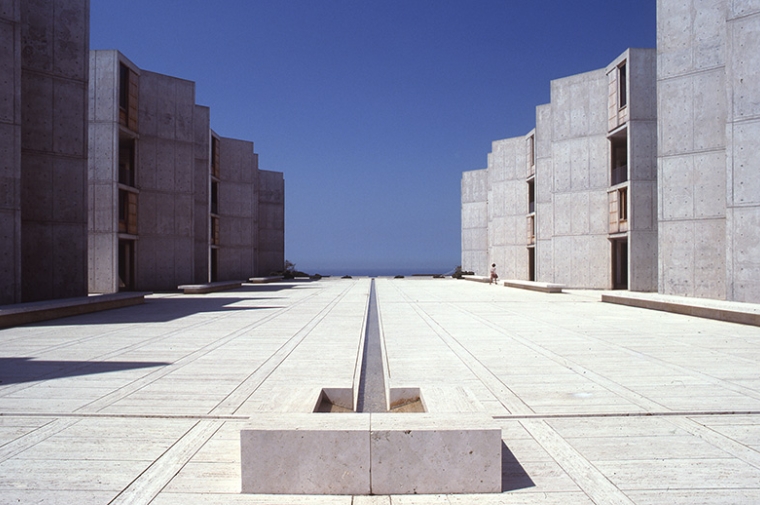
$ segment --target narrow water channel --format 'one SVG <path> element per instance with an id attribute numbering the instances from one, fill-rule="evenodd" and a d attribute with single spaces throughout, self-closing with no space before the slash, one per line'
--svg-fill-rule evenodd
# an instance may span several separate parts
<path id="1" fill-rule="evenodd" d="M 382 355 L 382 347 L 374 279 L 372 279 L 370 288 L 369 303 L 362 362 L 357 403 L 357 412 L 374 413 L 387 411 L 387 403 L 385 395 L 385 390 Z"/>

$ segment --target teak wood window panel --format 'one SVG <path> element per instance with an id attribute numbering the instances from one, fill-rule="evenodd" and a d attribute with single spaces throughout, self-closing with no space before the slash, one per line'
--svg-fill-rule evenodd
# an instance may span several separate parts
<path id="1" fill-rule="evenodd" d="M 614 189 L 608 192 L 609 212 L 609 228 L 608 233 L 613 234 L 627 232 L 629 228 L 628 223 L 628 186 Z"/>
<path id="2" fill-rule="evenodd" d="M 137 200 L 138 194 L 124 189 L 119 189 L 119 210 L 118 229 L 119 233 L 125 233 L 133 235 L 137 235 L 138 230 L 137 225 Z"/>
<path id="3" fill-rule="evenodd" d="M 124 64 L 120 64 L 119 69 L 119 120 L 120 124 L 135 132 L 138 130 L 138 109 L 139 87 L 139 77 L 137 73 Z"/>
<path id="4" fill-rule="evenodd" d="M 211 141 L 211 175 L 219 179 L 220 175 L 220 140 L 217 138 L 212 136 Z"/>
<path id="5" fill-rule="evenodd" d="M 211 245 L 220 245 L 219 226 L 219 217 L 211 217 Z"/>

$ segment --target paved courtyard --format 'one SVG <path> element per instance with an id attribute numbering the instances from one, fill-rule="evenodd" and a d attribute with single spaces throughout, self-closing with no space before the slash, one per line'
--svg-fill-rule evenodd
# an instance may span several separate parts
<path id="1" fill-rule="evenodd" d="M 462 386 L 501 424 L 504 444 L 502 494 L 485 495 L 329 496 L 241 495 L 239 433 L 250 417 L 267 412 L 304 412 L 303 400 L 317 387 L 352 387 L 371 280 L 328 280 L 248 286 L 234 291 L 204 295 L 161 294 L 148 297 L 144 305 L 0 330 L 0 503 L 185 505 L 190 504 L 532 504 L 639 504 L 760 503 L 760 328 L 601 303 L 599 293 L 585 291 L 545 294 L 448 279 L 377 279 L 376 290 L 391 386 L 427 388 Z"/>

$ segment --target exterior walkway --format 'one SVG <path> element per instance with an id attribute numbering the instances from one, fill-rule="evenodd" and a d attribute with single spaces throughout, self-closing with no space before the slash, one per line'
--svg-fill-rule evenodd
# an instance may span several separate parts
<path id="1" fill-rule="evenodd" d="M 147 504 L 467 504 L 554 503 L 559 504 L 760 503 L 760 328 L 599 302 L 599 293 L 579 292 L 548 294 L 448 279 L 377 279 L 376 288 L 381 328 L 385 336 L 391 387 L 421 387 L 465 386 L 501 424 L 505 443 L 503 493 L 494 495 L 330 496 L 265 496 L 240 494 L 239 432 L 251 416 L 267 412 L 305 412 L 304 400 L 322 387 L 350 388 L 355 374 L 370 285 L 369 279 L 313 281 L 247 286 L 234 291 L 200 295 L 152 295 L 143 305 L 0 330 L 0 503 Z"/>

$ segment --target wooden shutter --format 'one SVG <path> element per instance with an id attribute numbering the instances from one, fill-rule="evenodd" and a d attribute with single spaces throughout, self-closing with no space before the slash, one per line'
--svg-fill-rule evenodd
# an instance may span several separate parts
<path id="1" fill-rule="evenodd" d="M 618 201 L 618 193 L 616 189 L 612 191 L 608 192 L 609 208 L 609 233 L 617 233 L 619 230 Z"/>
<path id="2" fill-rule="evenodd" d="M 128 107 L 128 111 L 127 115 L 128 119 L 128 128 L 134 131 L 138 131 L 138 108 L 139 86 L 139 78 L 136 72 L 130 69 L 129 72 Z"/>
<path id="3" fill-rule="evenodd" d="M 618 91 L 617 74 L 618 72 L 616 67 L 608 75 L 608 131 L 612 131 L 619 125 L 618 120 L 618 104 L 617 95 Z"/>
<path id="4" fill-rule="evenodd" d="M 129 192 L 127 196 L 128 196 L 127 223 L 127 233 L 131 234 L 136 235 L 138 231 L 137 226 L 137 194 L 135 193 Z"/>

